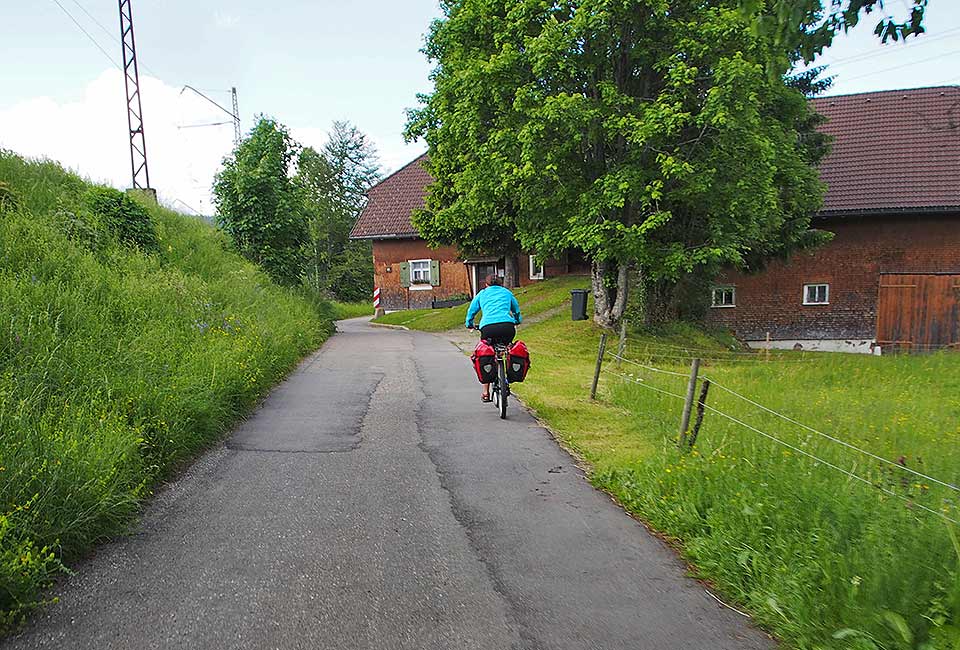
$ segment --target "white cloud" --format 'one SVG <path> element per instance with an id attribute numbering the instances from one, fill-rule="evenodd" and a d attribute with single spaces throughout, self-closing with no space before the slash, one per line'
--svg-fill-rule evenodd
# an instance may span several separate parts
<path id="1" fill-rule="evenodd" d="M 236 27 L 240 24 L 240 20 L 238 16 L 227 12 L 218 10 L 214 12 L 213 17 L 215 26 L 220 29 L 225 30 L 230 30 Z"/>
<path id="2" fill-rule="evenodd" d="M 119 70 L 109 69 L 88 84 L 80 98 L 66 101 L 40 97 L 19 102 L 7 108 L 0 107 L 0 146 L 26 156 L 55 160 L 85 177 L 120 188 L 130 187 L 131 183 L 128 131 L 123 76 Z M 188 208 L 209 215 L 214 213 L 210 189 L 223 158 L 233 150 L 232 124 L 199 128 L 181 128 L 186 125 L 229 121 L 229 117 L 199 96 L 149 76 L 141 76 L 146 141 L 151 185 L 156 189 L 162 202 L 180 209 Z M 384 173 L 394 171 L 419 155 L 426 149 L 424 143 L 404 144 L 399 137 L 388 134 L 368 133 L 376 146 Z M 327 139 L 328 125 L 318 126 L 291 127 L 292 136 L 303 144 L 320 148 Z"/>
<path id="3" fill-rule="evenodd" d="M 131 185 L 128 132 L 123 77 L 119 70 L 109 69 L 91 82 L 79 100 L 60 102 L 44 97 L 27 100 L 0 110 L 0 146 L 27 156 L 53 159 L 86 177 L 121 188 Z M 222 159 L 232 148 L 233 130 L 230 124 L 214 127 L 182 129 L 181 125 L 219 122 L 229 118 L 203 99 L 148 76 L 141 76 L 145 132 L 151 185 L 157 189 L 162 201 L 169 204 L 179 200 L 205 214 L 212 213 L 210 186 Z"/>

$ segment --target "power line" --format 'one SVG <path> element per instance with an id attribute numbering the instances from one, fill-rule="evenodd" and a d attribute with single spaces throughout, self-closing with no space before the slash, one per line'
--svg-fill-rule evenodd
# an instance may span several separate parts
<path id="1" fill-rule="evenodd" d="M 105 57 L 119 70 L 123 73 L 123 69 L 116 61 L 99 43 L 76 19 L 63 5 L 59 0 L 52 0 L 70 19 L 76 26 Z"/>
<path id="2" fill-rule="evenodd" d="M 80 3 L 79 0 L 72 0 L 83 13 L 95 24 L 116 44 L 122 46 L 122 41 L 117 37 L 115 33 L 111 31 L 107 28 Z M 158 78 L 161 76 L 145 64 L 139 63 L 143 68 Z"/>
<path id="3" fill-rule="evenodd" d="M 847 78 L 841 78 L 842 81 L 847 82 L 879 74 L 930 62 L 953 55 L 960 54 L 960 50 L 955 50 L 943 54 L 891 67 L 873 71 L 871 72 Z"/>
<path id="4" fill-rule="evenodd" d="M 925 37 L 919 41 L 912 41 L 908 44 L 902 45 L 898 51 L 897 46 L 892 46 L 878 51 L 874 45 L 869 51 L 863 51 L 859 53 L 829 61 L 825 61 L 813 64 L 807 67 L 815 67 L 826 66 L 829 68 L 842 67 L 857 62 L 891 54 L 902 53 L 905 48 L 915 49 L 927 44 L 934 43 L 949 38 L 955 33 L 960 31 L 960 26 L 946 31 L 934 36 Z"/>
<path id="5" fill-rule="evenodd" d="M 222 121 L 218 122 L 197 124 L 179 125 L 176 127 L 179 129 L 197 128 L 204 127 L 218 126 L 230 124 L 234 124 L 232 120 L 230 121 Z"/>

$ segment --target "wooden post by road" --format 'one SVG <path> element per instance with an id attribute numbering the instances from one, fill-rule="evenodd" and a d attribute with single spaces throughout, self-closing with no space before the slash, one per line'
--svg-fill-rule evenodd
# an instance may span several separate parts
<path id="1" fill-rule="evenodd" d="M 707 396 L 711 383 L 709 379 L 705 378 L 703 382 L 699 398 L 697 404 L 697 413 L 695 422 L 688 441 L 689 448 L 693 448 L 696 442 L 698 434 L 704 418 Z"/>
<path id="2" fill-rule="evenodd" d="M 694 358 L 691 365 L 691 371 L 686 394 L 679 432 L 679 440 L 681 445 L 686 444 L 686 436 L 689 425 L 693 401 L 696 388 L 698 373 L 701 361 L 699 358 Z"/>
<path id="3" fill-rule="evenodd" d="M 621 358 L 624 356 L 626 347 L 627 322 L 624 318 L 621 322 L 618 347 L 617 356 Z M 618 368 L 622 360 L 618 358 L 617 362 Z"/>
<path id="4" fill-rule="evenodd" d="M 605 352 L 606 337 L 606 333 L 602 333 L 600 340 L 598 354 L 595 371 L 590 394 L 590 399 L 595 401 L 599 377 L 601 370 L 602 363 Z"/>

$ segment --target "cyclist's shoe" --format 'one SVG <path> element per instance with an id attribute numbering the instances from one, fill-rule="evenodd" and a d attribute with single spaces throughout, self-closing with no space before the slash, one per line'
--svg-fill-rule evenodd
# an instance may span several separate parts
<path id="1" fill-rule="evenodd" d="M 488 395 L 484 396 L 485 395 L 481 395 L 481 398 L 482 402 L 487 403 L 492 402 L 492 397 Z"/>

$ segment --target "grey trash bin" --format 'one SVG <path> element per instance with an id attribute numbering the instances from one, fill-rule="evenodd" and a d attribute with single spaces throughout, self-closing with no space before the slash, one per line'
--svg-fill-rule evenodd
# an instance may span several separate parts
<path id="1" fill-rule="evenodd" d="M 572 298 L 572 321 L 587 320 L 587 306 L 588 290 L 580 289 L 571 290 Z"/>

